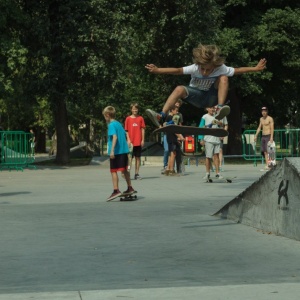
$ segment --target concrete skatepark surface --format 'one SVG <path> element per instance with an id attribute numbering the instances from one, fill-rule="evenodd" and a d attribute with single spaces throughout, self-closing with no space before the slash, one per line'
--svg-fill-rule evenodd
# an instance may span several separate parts
<path id="1" fill-rule="evenodd" d="M 95 161 L 89 166 L 68 168 L 50 167 L 40 167 L 36 170 L 27 170 L 23 172 L 5 171 L 0 172 L 0 230 L 1 236 L 0 267 L 0 300 L 54 299 L 83 300 L 128 298 L 133 299 L 267 299 L 298 299 L 300 290 L 300 269 L 299 265 L 300 249 L 298 241 L 271 234 L 212 215 L 240 194 L 261 177 L 260 167 L 249 165 L 225 165 L 224 176 L 238 176 L 232 184 L 220 182 L 209 184 L 203 182 L 204 166 L 189 166 L 184 177 L 167 177 L 160 174 L 160 166 L 141 167 L 142 180 L 132 180 L 133 186 L 138 192 L 138 200 L 130 202 L 105 202 L 113 190 L 107 161 Z M 125 182 L 120 176 L 121 191 L 126 189 Z"/>

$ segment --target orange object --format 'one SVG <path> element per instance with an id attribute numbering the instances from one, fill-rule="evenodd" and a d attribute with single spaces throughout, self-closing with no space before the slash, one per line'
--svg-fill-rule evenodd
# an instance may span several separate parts
<path id="1" fill-rule="evenodd" d="M 185 152 L 195 152 L 195 140 L 193 136 L 189 136 L 185 137 Z"/>

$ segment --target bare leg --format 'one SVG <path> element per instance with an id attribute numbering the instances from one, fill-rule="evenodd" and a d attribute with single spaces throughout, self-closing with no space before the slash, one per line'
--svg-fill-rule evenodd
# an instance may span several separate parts
<path id="1" fill-rule="evenodd" d="M 223 151 L 224 150 L 220 149 L 219 154 L 219 167 L 223 166 L 222 165 L 223 157 Z"/>
<path id="2" fill-rule="evenodd" d="M 171 151 L 170 154 L 168 164 L 168 170 L 172 171 L 174 170 L 174 166 L 176 153 L 175 151 Z"/>
<path id="3" fill-rule="evenodd" d="M 177 86 L 170 95 L 165 103 L 162 111 L 166 114 L 168 113 L 171 107 L 175 105 L 175 104 L 179 98 L 186 98 L 187 94 L 185 88 L 182 86 Z"/>
<path id="4" fill-rule="evenodd" d="M 214 154 L 213 158 L 216 170 L 216 174 L 219 174 L 219 154 Z"/>
<path id="5" fill-rule="evenodd" d="M 141 159 L 140 157 L 135 157 L 135 174 L 139 174 L 139 171 Z"/>
<path id="6" fill-rule="evenodd" d="M 114 190 L 118 190 L 119 189 L 118 182 L 119 184 L 119 180 L 117 172 L 111 172 L 112 177 L 112 181 Z"/>
<path id="7" fill-rule="evenodd" d="M 129 188 L 129 186 L 131 186 L 130 172 L 129 174 L 128 170 L 125 169 L 123 172 L 126 182 Z"/>
<path id="8" fill-rule="evenodd" d="M 211 158 L 206 157 L 205 161 L 206 169 L 206 173 L 210 173 L 211 163 Z"/>
<path id="9" fill-rule="evenodd" d="M 268 167 L 268 152 L 264 152 L 265 159 L 266 167 Z"/>
<path id="10" fill-rule="evenodd" d="M 229 85 L 228 77 L 226 76 L 220 76 L 217 82 L 218 92 L 218 104 L 223 105 L 224 105 L 225 101 L 227 97 Z"/>

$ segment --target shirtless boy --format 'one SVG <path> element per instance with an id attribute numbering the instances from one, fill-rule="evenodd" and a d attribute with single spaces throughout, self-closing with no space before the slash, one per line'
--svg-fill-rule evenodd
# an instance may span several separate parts
<path id="1" fill-rule="evenodd" d="M 266 107 L 262 107 L 261 112 L 262 112 L 262 116 L 260 119 L 260 123 L 258 127 L 255 135 L 254 140 L 256 142 L 258 134 L 259 134 L 262 129 L 261 147 L 261 150 L 264 154 L 266 165 L 268 162 L 267 144 L 268 144 L 269 140 L 272 144 L 273 141 L 274 131 L 274 122 L 272 117 L 268 115 L 268 108 Z M 265 169 L 269 169 L 267 164 Z"/>

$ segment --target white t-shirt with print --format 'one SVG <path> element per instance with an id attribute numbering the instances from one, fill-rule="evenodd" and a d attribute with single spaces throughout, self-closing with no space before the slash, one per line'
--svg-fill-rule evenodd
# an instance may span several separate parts
<path id="1" fill-rule="evenodd" d="M 220 144 L 220 138 L 218 137 L 213 136 L 209 135 L 205 135 L 204 137 L 204 141 L 206 142 L 209 142 L 215 144 Z M 206 114 L 201 118 L 205 120 L 205 126 L 207 126 L 211 124 L 215 118 L 216 117 L 209 115 L 211 114 Z M 212 128 L 218 128 L 218 125 L 212 125 L 211 129 Z"/>
<path id="2" fill-rule="evenodd" d="M 200 71 L 201 66 L 194 64 L 192 65 L 183 67 L 183 74 L 187 75 L 191 75 L 191 80 L 189 84 L 189 86 L 196 88 L 203 91 L 208 91 L 210 88 L 218 78 L 218 77 L 222 75 L 226 76 L 231 77 L 234 75 L 234 68 L 226 66 L 224 64 L 220 66 L 215 68 L 212 73 L 207 76 L 203 76 Z"/>

